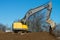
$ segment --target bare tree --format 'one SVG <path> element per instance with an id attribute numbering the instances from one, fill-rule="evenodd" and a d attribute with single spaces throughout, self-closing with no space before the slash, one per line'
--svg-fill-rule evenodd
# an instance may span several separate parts
<path id="1" fill-rule="evenodd" d="M 32 31 L 32 32 L 39 32 L 39 31 L 43 31 L 44 29 L 43 28 L 45 28 L 46 31 L 47 28 L 46 27 L 48 27 L 48 26 L 45 26 L 46 24 L 48 24 L 48 23 L 46 23 L 46 18 L 47 18 L 46 16 L 47 16 L 47 9 L 44 9 L 37 12 L 33 14 L 27 19 L 27 22 L 26 22 L 28 26 L 30 31 Z M 44 27 L 41 25 L 44 24 Z M 45 23 L 45 24 L 44 23 Z M 42 28 L 43 27 L 43 28 Z"/>
<path id="2" fill-rule="evenodd" d="M 55 29 L 54 32 L 55 36 L 60 37 L 60 24 L 57 24 Z"/>
<path id="3" fill-rule="evenodd" d="M 5 32 L 6 28 L 6 26 L 2 24 L 0 24 L 0 30 Z"/>
<path id="4" fill-rule="evenodd" d="M 29 30 L 33 32 L 37 32 L 42 31 L 41 27 L 42 23 L 44 20 L 43 21 L 44 15 L 45 14 L 36 14 L 32 15 L 27 21 L 29 21 L 27 23 L 29 27 Z"/>

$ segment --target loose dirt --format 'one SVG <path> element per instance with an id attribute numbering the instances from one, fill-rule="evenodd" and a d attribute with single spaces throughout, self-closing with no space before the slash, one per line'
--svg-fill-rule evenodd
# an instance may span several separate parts
<path id="1" fill-rule="evenodd" d="M 10 33 L 0 32 L 0 40 L 55 40 L 55 37 L 47 32 L 40 32 L 28 33 L 23 34 L 19 33 L 15 33 L 9 32 Z"/>

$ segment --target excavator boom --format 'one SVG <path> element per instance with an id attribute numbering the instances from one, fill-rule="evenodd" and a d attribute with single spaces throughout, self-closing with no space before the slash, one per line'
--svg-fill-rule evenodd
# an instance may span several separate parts
<path id="1" fill-rule="evenodd" d="M 53 3 L 49 2 L 48 4 L 45 4 L 41 6 L 35 8 L 28 11 L 24 17 L 21 21 L 24 23 L 26 23 L 27 19 L 32 15 L 39 11 L 44 10 L 46 8 L 48 10 L 47 13 L 47 21 L 50 17 L 52 6 L 51 4 Z"/>
<path id="2" fill-rule="evenodd" d="M 28 11 L 25 16 L 22 20 L 25 24 L 26 23 L 28 18 L 32 15 L 35 14 L 35 13 L 45 9 L 46 7 L 47 11 L 46 22 L 50 24 L 53 31 L 53 29 L 55 29 L 56 24 L 51 20 L 50 19 L 51 12 L 52 8 L 52 2 L 51 1 L 47 4 L 45 4 L 41 6 L 35 8 Z"/>

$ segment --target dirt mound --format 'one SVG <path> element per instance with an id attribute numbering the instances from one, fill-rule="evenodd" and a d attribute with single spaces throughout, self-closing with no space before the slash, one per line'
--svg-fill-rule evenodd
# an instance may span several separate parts
<path id="1" fill-rule="evenodd" d="M 26 33 L 23 35 L 22 35 L 19 33 L 1 33 L 0 31 L 0 40 L 55 40 L 55 37 L 46 32 L 40 32 L 30 33 Z"/>

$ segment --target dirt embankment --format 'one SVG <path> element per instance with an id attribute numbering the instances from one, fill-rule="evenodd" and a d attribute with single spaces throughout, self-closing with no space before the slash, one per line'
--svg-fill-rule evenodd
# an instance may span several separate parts
<path id="1" fill-rule="evenodd" d="M 23 35 L 22 35 L 19 33 L 8 33 L 0 32 L 0 40 L 55 40 L 55 37 L 51 35 L 47 32 L 39 32 L 31 33 L 27 33 Z"/>

